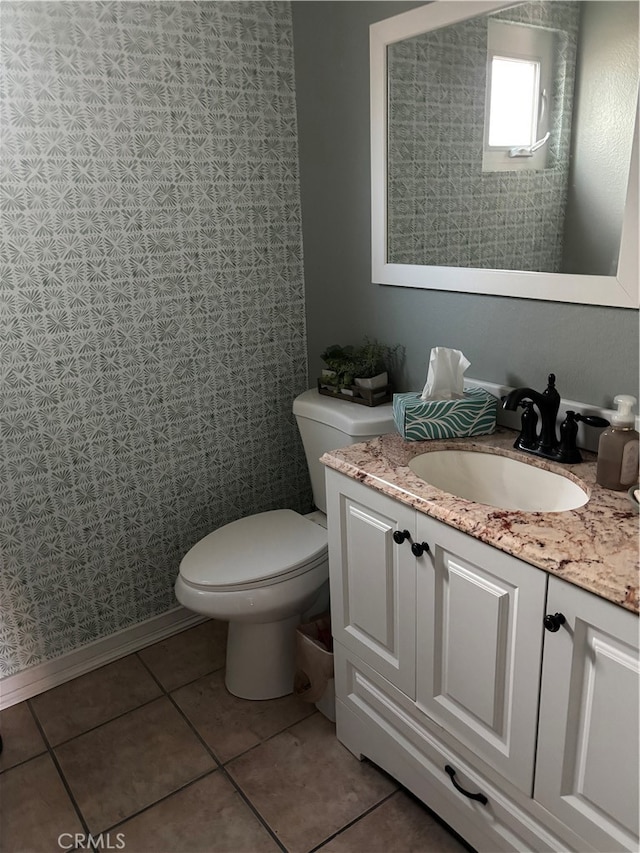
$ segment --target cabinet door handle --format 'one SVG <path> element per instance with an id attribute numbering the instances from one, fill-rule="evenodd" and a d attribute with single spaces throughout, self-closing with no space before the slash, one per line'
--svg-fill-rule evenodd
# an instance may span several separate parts
<path id="1" fill-rule="evenodd" d="M 430 548 L 427 542 L 418 543 L 414 542 L 411 546 L 411 551 L 415 557 L 419 557 L 426 553 L 430 553 Z"/>
<path id="2" fill-rule="evenodd" d="M 403 544 L 406 539 L 411 539 L 411 535 L 409 531 L 405 529 L 404 531 L 397 530 L 393 532 L 393 538 L 396 544 Z"/>
<path id="3" fill-rule="evenodd" d="M 450 765 L 446 765 L 444 769 L 446 773 L 450 776 L 452 783 L 456 790 L 468 798 L 479 802 L 483 805 L 487 805 L 488 801 L 487 797 L 481 793 L 474 793 L 466 791 L 457 781 L 455 777 L 456 773 L 455 769 Z"/>
<path id="4" fill-rule="evenodd" d="M 543 622 L 545 629 L 551 632 L 557 632 L 566 621 L 565 616 L 561 613 L 557 613 L 553 614 L 549 614 L 545 615 Z"/>

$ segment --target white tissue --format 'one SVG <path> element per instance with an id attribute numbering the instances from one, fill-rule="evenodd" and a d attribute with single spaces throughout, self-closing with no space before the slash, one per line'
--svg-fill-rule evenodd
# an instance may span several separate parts
<path id="1" fill-rule="evenodd" d="M 464 373 L 471 363 L 461 351 L 444 347 L 436 347 L 431 350 L 428 369 L 427 381 L 421 395 L 421 399 L 425 401 L 432 400 L 447 400 L 464 398 Z"/>

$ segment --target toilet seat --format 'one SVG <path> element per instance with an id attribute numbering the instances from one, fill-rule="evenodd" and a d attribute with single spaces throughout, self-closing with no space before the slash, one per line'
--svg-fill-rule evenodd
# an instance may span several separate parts
<path id="1" fill-rule="evenodd" d="M 327 560 L 327 531 L 313 522 L 290 509 L 263 512 L 236 520 L 210 533 L 194 545 L 181 561 L 179 573 L 184 582 L 197 589 L 225 592 L 265 586 L 281 582 L 313 569 Z"/>

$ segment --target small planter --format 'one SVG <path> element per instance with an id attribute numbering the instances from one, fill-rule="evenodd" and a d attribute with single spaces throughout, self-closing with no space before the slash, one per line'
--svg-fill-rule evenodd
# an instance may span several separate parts
<path id="1" fill-rule="evenodd" d="M 398 348 L 365 339 L 364 343 L 358 346 L 349 345 L 345 346 L 333 345 L 327 348 L 320 356 L 327 367 L 318 380 L 318 386 L 320 393 L 347 401 L 369 406 L 373 406 L 388 402 L 393 398 L 388 372 L 394 354 Z"/>
<path id="2" fill-rule="evenodd" d="M 367 389 L 372 390 L 383 388 L 388 385 L 388 372 L 384 372 L 369 378 L 355 378 L 354 382 L 356 386 Z"/>
<path id="3" fill-rule="evenodd" d="M 336 391 L 336 386 L 334 381 L 336 376 L 336 371 L 328 369 L 323 369 L 321 372 L 321 376 L 318 380 L 318 387 L 320 388 Z"/>
<path id="4" fill-rule="evenodd" d="M 322 395 L 329 396 L 346 402 L 355 403 L 371 407 L 390 402 L 393 397 L 393 390 L 390 384 L 375 389 L 371 389 L 354 385 L 349 388 L 344 388 L 340 389 L 328 386 L 320 377 L 317 381 L 318 392 Z"/>

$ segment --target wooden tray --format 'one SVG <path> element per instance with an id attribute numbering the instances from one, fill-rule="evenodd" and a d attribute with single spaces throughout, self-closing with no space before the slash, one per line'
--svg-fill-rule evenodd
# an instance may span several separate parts
<path id="1" fill-rule="evenodd" d="M 322 395 L 332 397 L 347 402 L 374 407 L 392 401 L 393 395 L 392 385 L 388 384 L 376 389 L 369 389 L 354 385 L 349 387 L 353 391 L 353 395 L 343 394 L 340 390 L 336 390 L 326 387 L 321 379 L 317 379 L 318 392 Z"/>

